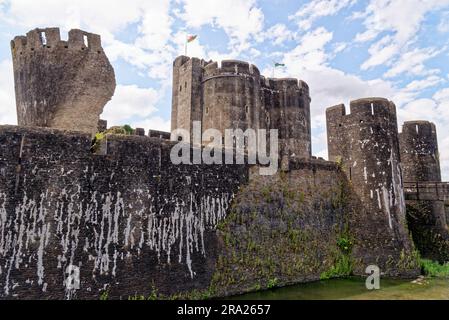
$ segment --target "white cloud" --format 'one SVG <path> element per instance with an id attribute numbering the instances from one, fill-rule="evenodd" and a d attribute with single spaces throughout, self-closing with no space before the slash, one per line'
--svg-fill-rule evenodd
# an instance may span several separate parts
<path id="1" fill-rule="evenodd" d="M 170 65 L 176 49 L 170 44 L 172 32 L 171 28 L 173 19 L 170 15 L 170 0 L 129 0 L 125 2 L 118 0 L 80 0 L 76 1 L 68 0 L 44 0 L 40 1 L 28 0 L 15 0 L 9 2 L 9 7 L 1 18 L 12 26 L 20 27 L 26 31 L 38 27 L 49 27 L 49 16 L 51 26 L 59 26 L 66 32 L 73 28 L 79 28 L 96 33 L 101 34 L 105 50 L 110 57 L 112 61 L 122 58 L 129 63 L 145 71 L 153 78 L 166 80 L 169 76 L 168 69 L 162 66 Z M 116 34 L 133 24 L 136 25 L 137 32 L 132 42 L 123 42 L 116 39 Z"/>
<path id="2" fill-rule="evenodd" d="M 438 50 L 434 48 L 417 48 L 401 55 L 400 59 L 395 62 L 391 69 L 388 70 L 384 75 L 384 76 L 389 78 L 398 76 L 403 73 L 410 75 L 426 75 L 439 72 L 435 69 L 428 69 L 424 64 L 424 62 L 436 56 L 442 52 L 445 48 Z"/>
<path id="3" fill-rule="evenodd" d="M 12 61 L 8 60 L 3 60 L 5 61 L 0 62 L 0 124 L 17 124 L 15 97 L 13 77 L 13 72 Z"/>
<path id="4" fill-rule="evenodd" d="M 437 106 L 436 102 L 432 99 L 422 98 L 424 99 L 420 99 L 414 100 L 408 103 L 404 106 L 398 110 L 398 117 L 399 123 L 403 123 L 405 121 L 409 121 L 420 120 L 424 119 L 429 121 L 433 121 L 437 120 L 435 113 Z"/>
<path id="5" fill-rule="evenodd" d="M 436 86 L 444 80 L 439 77 L 435 76 L 430 76 L 425 79 L 419 80 L 415 80 L 409 83 L 404 89 L 405 91 L 412 92 L 418 92 L 424 89 L 425 89 Z"/>
<path id="6" fill-rule="evenodd" d="M 158 93 L 153 88 L 140 88 L 134 85 L 118 85 L 114 95 L 110 102 L 105 107 L 102 118 L 107 119 L 110 125 L 121 125 L 125 121 L 132 120 L 133 117 L 137 117 L 146 118 L 158 110 L 155 106 L 159 98 Z"/>
<path id="7" fill-rule="evenodd" d="M 295 35 L 292 31 L 288 29 L 286 25 L 281 23 L 279 23 L 272 26 L 267 30 L 265 34 L 265 38 L 268 40 L 272 40 L 274 45 L 280 45 L 285 42 L 285 41 L 294 39 Z"/>
<path id="8" fill-rule="evenodd" d="M 279 60 L 286 64 L 286 68 L 276 76 L 280 77 L 293 77 L 301 79 L 307 82 L 310 88 L 312 101 L 311 105 L 312 119 L 312 126 L 315 132 L 313 147 L 314 153 L 325 157 L 327 146 L 325 136 L 325 109 L 331 106 L 342 103 L 348 104 L 351 100 L 363 97 L 376 96 L 386 97 L 391 99 L 397 91 L 389 81 L 379 80 L 366 81 L 358 77 L 330 67 L 328 64 L 332 56 L 326 52 L 326 46 L 332 41 L 332 33 L 328 31 L 324 28 L 320 27 L 310 31 L 302 36 L 299 40 L 299 45 L 290 51 L 282 54 Z M 267 68 L 262 72 L 265 74 L 271 74 L 271 70 Z"/>
<path id="9" fill-rule="evenodd" d="M 206 1 L 200 0 L 182 0 L 183 8 L 182 12 L 178 14 L 181 19 L 184 20 L 189 28 L 199 28 L 205 25 L 209 25 L 222 28 L 230 38 L 230 46 L 237 54 L 250 47 L 249 42 L 252 39 L 256 39 L 263 28 L 264 16 L 261 9 L 256 6 L 256 0 L 229 0 L 225 1 L 219 0 L 210 0 Z"/>
<path id="10" fill-rule="evenodd" d="M 147 132 L 149 129 L 162 131 L 169 132 L 171 131 L 171 122 L 170 120 L 166 120 L 158 116 L 153 116 L 155 117 L 151 117 L 137 121 L 131 123 L 132 126 L 138 128 L 144 128 Z"/>
<path id="11" fill-rule="evenodd" d="M 325 50 L 325 46 L 332 40 L 333 34 L 323 27 L 320 27 L 307 33 L 300 38 L 299 45 L 289 52 L 284 54 L 284 63 L 293 68 L 297 68 L 297 70 L 306 68 L 309 69 L 318 69 L 326 65 L 329 57 Z"/>
<path id="12" fill-rule="evenodd" d="M 307 30 L 311 28 L 314 22 L 320 18 L 327 16 L 331 16 L 337 14 L 341 10 L 354 4 L 357 0 L 313 0 L 308 3 L 302 7 L 293 15 L 288 18 L 294 19 L 297 23 L 300 29 Z"/>
<path id="13" fill-rule="evenodd" d="M 445 11 L 441 16 L 441 18 L 440 22 L 437 27 L 437 30 L 442 33 L 446 33 L 449 32 L 449 11 Z"/>
<path id="14" fill-rule="evenodd" d="M 8 11 L 4 16 L 10 24 L 21 26 L 25 28 L 46 27 L 50 20 L 53 25 L 61 26 L 66 31 L 72 28 L 81 27 L 87 27 L 94 32 L 101 31 L 102 34 L 109 33 L 122 29 L 130 23 L 138 21 L 145 2 L 144 0 L 128 0 L 126 4 L 119 0 L 95 0 L 97 1 L 83 0 L 74 1 L 68 0 L 42 0 L 38 1 L 28 0 L 16 0 L 12 1 L 8 1 L 9 7 Z M 107 14 L 104 13 L 107 9 Z"/>
<path id="15" fill-rule="evenodd" d="M 355 41 L 364 42 L 374 40 L 381 36 L 369 49 L 370 56 L 362 65 L 362 69 L 366 70 L 379 65 L 390 63 L 401 51 L 405 47 L 412 43 L 421 27 L 427 13 L 449 5 L 449 0 L 429 0 L 425 1 L 419 0 L 371 0 L 369 4 L 364 12 L 354 14 L 352 18 L 359 19 L 364 19 L 364 24 L 366 28 L 364 32 L 357 34 Z"/>

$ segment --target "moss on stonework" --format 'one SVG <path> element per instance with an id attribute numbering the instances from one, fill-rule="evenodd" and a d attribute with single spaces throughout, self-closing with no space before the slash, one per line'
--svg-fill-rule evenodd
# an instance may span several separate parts
<path id="1" fill-rule="evenodd" d="M 354 241 L 349 233 L 347 225 L 344 231 L 340 237 L 336 241 L 338 249 L 333 250 L 333 254 L 334 262 L 331 268 L 321 274 L 320 277 L 321 280 L 325 280 L 335 278 L 339 278 L 351 276 L 353 273 L 353 267 L 354 263 L 352 255 L 352 250 Z"/>
<path id="2" fill-rule="evenodd" d="M 432 204 L 430 202 L 422 201 L 417 201 L 415 202 L 411 202 L 407 204 L 407 218 L 410 231 L 411 231 L 412 237 L 417 248 L 423 257 L 443 263 L 449 261 L 449 232 L 445 229 L 438 226 L 437 218 L 433 216 Z"/>
<path id="3" fill-rule="evenodd" d="M 106 136 L 110 134 L 119 135 L 130 135 L 134 134 L 135 130 L 130 126 L 129 125 L 125 125 L 123 126 L 115 126 L 108 129 L 102 132 L 100 132 L 96 133 L 93 140 L 92 141 L 91 151 L 95 153 L 99 151 L 101 144 L 104 140 Z"/>
<path id="4" fill-rule="evenodd" d="M 318 280 L 325 273 L 335 267 L 338 273 L 342 275 L 351 274 L 340 270 L 350 268 L 351 264 L 340 257 L 343 252 L 349 253 L 352 247 L 352 238 L 346 234 L 346 208 L 348 199 L 344 184 L 323 187 L 323 185 L 302 185 L 293 178 L 283 173 L 266 180 L 260 178 L 253 181 L 241 191 L 234 201 L 233 207 L 227 218 L 218 225 L 217 231 L 222 243 L 221 253 L 217 260 L 215 270 L 209 291 L 218 296 L 261 290 L 294 283 Z"/>

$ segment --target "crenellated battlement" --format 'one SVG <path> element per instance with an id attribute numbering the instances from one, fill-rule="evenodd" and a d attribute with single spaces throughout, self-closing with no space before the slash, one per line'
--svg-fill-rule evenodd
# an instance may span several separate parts
<path id="1" fill-rule="evenodd" d="M 11 47 L 14 57 L 22 55 L 28 52 L 32 52 L 44 49 L 45 50 L 60 48 L 70 49 L 73 50 L 90 51 L 98 53 L 103 53 L 100 35 L 87 32 L 77 29 L 73 29 L 69 31 L 67 41 L 61 39 L 60 28 L 38 28 L 28 32 L 25 36 L 16 36 L 11 42 Z"/>
<path id="2" fill-rule="evenodd" d="M 336 105 L 327 109 L 326 114 L 329 121 L 337 123 L 341 127 L 343 122 L 349 122 L 360 123 L 377 121 L 394 120 L 396 119 L 396 108 L 394 103 L 384 98 L 372 97 L 374 98 L 366 98 L 350 101 L 350 113 L 346 114 L 346 108 L 344 104 Z"/>
<path id="3" fill-rule="evenodd" d="M 409 134 L 415 136 L 420 136 L 424 137 L 427 136 L 431 137 L 436 136 L 436 127 L 434 123 L 427 121 L 417 120 L 419 121 L 408 121 L 404 122 L 402 129 L 402 133 L 405 134 Z"/>
<path id="4" fill-rule="evenodd" d="M 309 102 L 311 102 L 309 87 L 307 83 L 302 80 L 299 80 L 295 78 L 267 78 L 263 76 L 260 76 L 260 86 L 262 90 L 267 90 L 273 92 L 278 92 L 282 91 L 293 90 L 299 92 L 300 96 L 309 96 Z"/>
<path id="5" fill-rule="evenodd" d="M 434 123 L 427 121 L 408 121 L 403 124 L 402 131 L 399 135 L 400 142 L 401 160 L 402 161 L 404 178 L 407 182 L 422 181 L 441 181 L 441 173 L 439 157 L 438 142 L 436 128 Z"/>
<path id="6" fill-rule="evenodd" d="M 241 76 L 260 77 L 260 72 L 258 68 L 254 65 L 244 61 L 236 60 L 224 60 L 220 62 L 220 67 L 218 62 L 211 62 L 204 66 L 204 81 L 210 78 L 220 76 Z"/>
<path id="7" fill-rule="evenodd" d="M 77 29 L 70 30 L 68 34 L 68 41 L 61 40 L 60 28 L 38 28 L 28 32 L 25 36 L 15 37 L 11 42 L 14 73 L 18 124 L 24 126 L 31 126 L 48 127 L 81 131 L 93 134 L 97 133 L 99 116 L 102 112 L 104 105 L 112 98 L 116 86 L 114 70 L 102 48 L 100 36 Z"/>

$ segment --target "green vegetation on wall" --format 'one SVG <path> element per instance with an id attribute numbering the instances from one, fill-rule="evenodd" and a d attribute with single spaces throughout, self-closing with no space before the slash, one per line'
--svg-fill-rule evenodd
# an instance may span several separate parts
<path id="1" fill-rule="evenodd" d="M 222 253 L 218 258 L 215 272 L 211 285 L 217 295 L 224 295 L 269 289 L 294 283 L 318 280 L 329 270 L 333 270 L 329 277 L 350 274 L 352 265 L 350 254 L 354 242 L 345 232 L 347 205 L 346 186 L 340 182 L 328 181 L 314 185 L 308 171 L 292 174 L 283 172 L 269 179 L 258 177 L 253 179 L 248 186 L 241 190 L 228 217 L 218 227 L 218 233 L 222 241 Z"/>
<path id="2" fill-rule="evenodd" d="M 91 151 L 95 153 L 99 151 L 101 144 L 107 135 L 111 134 L 118 135 L 131 135 L 134 133 L 134 129 L 130 126 L 129 125 L 126 125 L 122 126 L 115 126 L 110 128 L 105 131 L 96 133 L 92 142 Z"/>

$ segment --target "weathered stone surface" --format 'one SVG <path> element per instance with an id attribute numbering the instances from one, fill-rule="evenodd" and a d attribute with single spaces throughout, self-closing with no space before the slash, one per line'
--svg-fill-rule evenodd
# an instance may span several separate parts
<path id="1" fill-rule="evenodd" d="M 402 130 L 399 136 L 400 140 L 401 164 L 403 169 L 403 178 L 405 182 L 414 182 L 418 181 L 425 182 L 441 182 L 441 174 L 436 126 L 432 123 L 427 121 L 410 121 L 404 123 Z"/>
<path id="2" fill-rule="evenodd" d="M 272 286 L 317 280 L 323 277 L 342 275 L 336 266 L 346 262 L 356 272 L 367 266 L 358 257 L 365 248 L 361 234 L 366 234 L 367 226 L 351 222 L 366 218 L 358 209 L 360 204 L 345 176 L 335 163 L 319 160 L 290 161 L 288 172 L 282 172 L 272 178 L 249 174 L 249 168 L 243 165 L 173 165 L 169 158 L 172 142 L 147 137 L 107 135 L 105 139 L 104 156 L 90 153 L 90 135 L 52 129 L 1 126 L 0 131 L 0 236 L 0 297 L 30 299 L 98 299 L 105 291 L 111 299 L 159 294 L 163 297 L 195 297 L 194 292 L 216 297 Z M 80 267 L 81 285 L 79 290 L 68 290 L 65 285 L 69 265 Z M 407 266 L 402 269 L 393 264 L 384 266 L 387 274 L 414 275 L 414 267 Z M 374 259 L 395 258 L 390 249 L 365 253 Z M 352 252 L 342 252 L 338 242 L 342 238 L 352 240 Z M 376 225 L 367 225 L 370 233 L 380 232 Z M 404 252 L 404 260 L 411 258 Z"/>
<path id="3" fill-rule="evenodd" d="M 329 108 L 326 113 L 327 117 L 329 160 L 339 162 L 352 183 L 354 191 L 361 200 L 360 214 L 351 222 L 358 233 L 357 238 L 361 239 L 360 247 L 354 249 L 365 265 L 373 264 L 378 266 L 388 274 L 394 276 L 401 276 L 416 273 L 418 269 L 416 260 L 404 261 L 404 257 L 413 257 L 414 247 L 406 223 L 406 209 L 400 164 L 398 133 L 395 104 L 385 99 L 377 98 L 369 98 L 351 101 L 350 114 L 346 115 L 345 106 L 341 105 Z M 406 270 L 400 270 L 403 265 Z M 396 264 L 397 268 L 391 267 Z M 360 274 L 365 271 L 359 270 Z"/>
<path id="4" fill-rule="evenodd" d="M 191 132 L 193 121 L 201 121 L 203 132 L 208 129 L 217 129 L 222 132 L 223 136 L 226 129 L 279 129 L 279 134 L 281 155 L 306 159 L 311 157 L 311 145 L 310 98 L 308 85 L 304 82 L 296 79 L 272 79 L 261 76 L 257 67 L 246 62 L 235 60 L 223 60 L 220 66 L 215 62 L 180 56 L 174 61 L 173 70 L 172 130 L 179 129 L 185 129 Z"/>
<path id="5" fill-rule="evenodd" d="M 100 36 L 79 30 L 71 30 L 68 37 L 68 41 L 61 41 L 59 28 L 34 29 L 25 36 L 16 37 L 11 43 L 14 71 L 18 124 L 22 126 L 30 126 L 47 127 L 86 132 L 92 134 L 97 132 L 99 117 L 105 105 L 113 96 L 116 85 L 114 71 L 102 48 Z"/>
<path id="6" fill-rule="evenodd" d="M 0 134 L 0 297 L 28 299 L 62 299 L 66 297 L 97 299 L 104 290 L 108 290 L 110 298 L 127 298 L 136 294 L 149 294 L 154 286 L 162 294 L 174 294 L 208 287 L 214 270 L 217 240 L 215 232 L 216 225 L 225 218 L 235 193 L 248 176 L 246 166 L 173 166 L 169 157 L 172 144 L 164 140 L 135 136 L 107 136 L 106 155 L 90 154 L 90 135 L 57 130 L 2 126 Z M 66 290 L 64 284 L 70 264 L 80 268 L 81 288 L 77 291 Z"/>
<path id="7" fill-rule="evenodd" d="M 212 285 L 218 295 L 238 294 L 251 291 L 303 282 L 316 281 L 326 277 L 344 276 L 352 272 L 351 249 L 344 253 L 337 244 L 340 239 L 351 239 L 347 224 L 351 216 L 351 208 L 354 204 L 348 199 L 343 199 L 342 194 L 348 191 L 346 178 L 334 163 L 312 160 L 308 161 L 291 162 L 289 171 L 280 173 L 272 177 L 251 175 L 249 184 L 241 189 L 236 198 L 231 213 L 219 226 L 219 255 Z M 346 258 L 349 263 L 346 273 L 328 273 Z"/>

